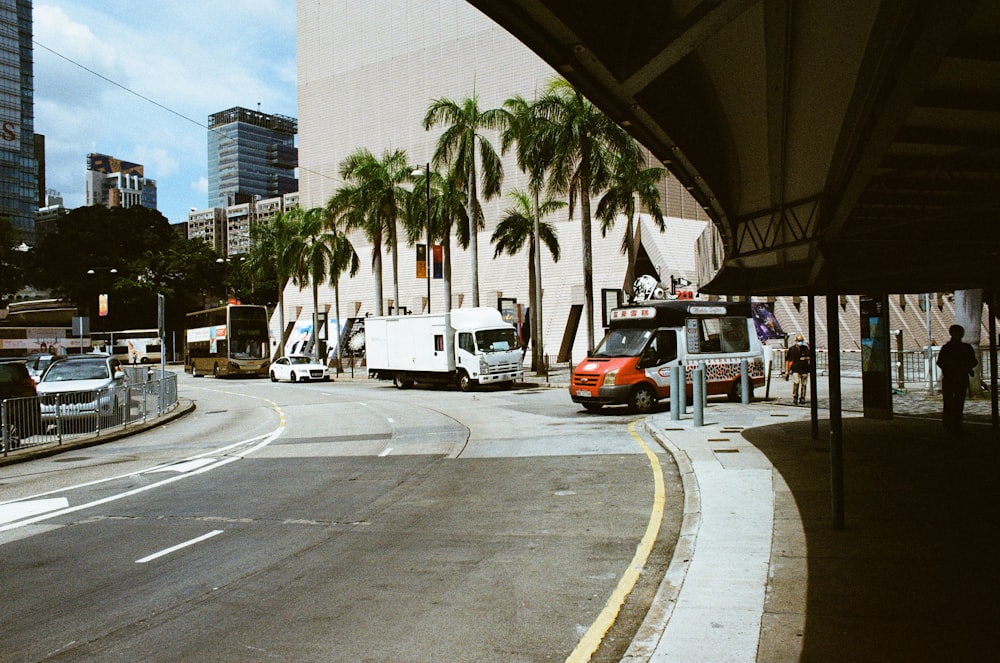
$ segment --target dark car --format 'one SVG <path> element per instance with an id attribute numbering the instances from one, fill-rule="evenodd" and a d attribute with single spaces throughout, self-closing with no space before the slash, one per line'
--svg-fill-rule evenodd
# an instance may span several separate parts
<path id="1" fill-rule="evenodd" d="M 3 441 L 8 449 L 17 449 L 20 445 L 22 438 L 38 433 L 41 429 L 40 405 L 34 381 L 30 375 L 23 359 L 19 361 L 0 361 L 0 419 L 7 428 L 3 431 Z"/>

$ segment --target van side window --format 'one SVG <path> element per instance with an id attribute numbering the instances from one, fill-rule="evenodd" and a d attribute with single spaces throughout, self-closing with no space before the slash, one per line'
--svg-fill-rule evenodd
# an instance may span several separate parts
<path id="1" fill-rule="evenodd" d="M 468 332 L 461 332 L 459 335 L 459 348 L 471 354 L 475 354 L 475 347 L 472 334 Z"/>
<path id="2" fill-rule="evenodd" d="M 434 347 L 435 351 L 440 352 L 444 351 L 444 336 L 439 334 L 434 336 Z"/>
<path id="3" fill-rule="evenodd" d="M 748 352 L 750 348 L 750 341 L 747 329 L 747 318 L 736 316 L 727 316 L 715 318 L 688 319 L 686 327 L 688 351 L 694 353 L 721 353 Z"/>
<path id="4" fill-rule="evenodd" d="M 661 365 L 677 358 L 677 338 L 675 330 L 661 330 L 656 332 L 656 338 L 658 350 L 657 364 Z"/>

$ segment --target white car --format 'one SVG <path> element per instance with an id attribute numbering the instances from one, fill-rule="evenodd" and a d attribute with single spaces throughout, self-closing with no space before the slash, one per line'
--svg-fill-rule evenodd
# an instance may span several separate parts
<path id="1" fill-rule="evenodd" d="M 103 416 L 122 415 L 128 406 L 129 395 L 126 376 L 118 359 L 102 354 L 92 353 L 59 358 L 51 362 L 39 380 L 37 386 L 37 393 L 41 401 L 41 413 L 43 421 L 53 421 L 57 418 L 98 414 Z"/>
<path id="2" fill-rule="evenodd" d="M 271 381 L 288 380 L 292 382 L 321 380 L 326 381 L 330 380 L 330 375 L 326 366 L 316 362 L 315 358 L 305 355 L 287 355 L 278 359 L 271 364 L 269 371 Z"/>

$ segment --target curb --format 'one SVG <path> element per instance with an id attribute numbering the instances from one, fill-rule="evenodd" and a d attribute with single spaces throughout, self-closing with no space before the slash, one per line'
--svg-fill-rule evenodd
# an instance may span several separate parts
<path id="1" fill-rule="evenodd" d="M 649 610 L 621 661 L 628 663 L 649 661 L 660 642 L 675 607 L 693 557 L 701 524 L 701 500 L 699 483 L 689 456 L 675 445 L 646 419 L 644 425 L 647 431 L 665 451 L 672 455 L 677 465 L 684 493 L 684 504 L 681 525 L 674 551 L 663 579 L 654 597 Z"/>
<path id="2" fill-rule="evenodd" d="M 192 400 L 184 398 L 178 398 L 177 405 L 174 409 L 154 419 L 141 423 L 132 424 L 127 428 L 123 428 L 107 434 L 77 439 L 61 444 L 53 443 L 19 452 L 10 453 L 4 457 L 0 457 L 0 467 L 53 456 L 65 452 L 99 445 L 114 441 L 155 428 L 183 417 L 195 410 L 196 406 Z"/>

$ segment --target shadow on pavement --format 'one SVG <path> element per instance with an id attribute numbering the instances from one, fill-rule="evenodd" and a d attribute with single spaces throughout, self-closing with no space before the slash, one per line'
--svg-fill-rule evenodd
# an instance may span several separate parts
<path id="1" fill-rule="evenodd" d="M 845 530 L 832 529 L 827 420 L 821 420 L 819 440 L 811 440 L 809 421 L 768 426 L 745 431 L 744 436 L 767 456 L 787 484 L 788 492 L 776 484 L 775 537 L 758 661 L 780 661 L 798 639 L 804 661 L 966 661 L 994 659 L 996 630 L 1000 620 L 1000 503 L 997 490 L 1000 462 L 1000 436 L 988 426 L 967 423 L 965 437 L 946 436 L 939 420 L 899 417 L 889 420 L 855 418 L 844 419 Z M 803 597 L 807 614 L 800 613 Z"/>

